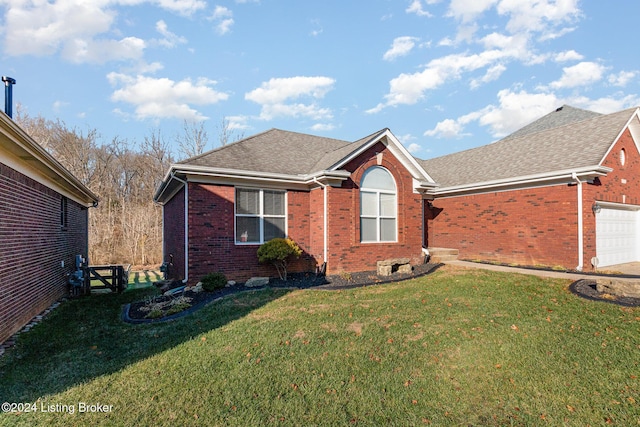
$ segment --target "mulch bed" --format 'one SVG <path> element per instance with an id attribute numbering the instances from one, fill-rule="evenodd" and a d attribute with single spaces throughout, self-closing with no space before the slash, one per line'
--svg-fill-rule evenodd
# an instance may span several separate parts
<path id="1" fill-rule="evenodd" d="M 422 276 L 436 270 L 441 264 L 429 264 L 414 265 L 411 273 L 394 273 L 390 276 L 378 276 L 376 271 L 352 273 L 346 273 L 338 275 L 318 276 L 312 273 L 289 273 L 287 281 L 276 278 L 271 278 L 267 286 L 248 288 L 241 283 L 212 292 L 198 292 L 186 291 L 173 297 L 182 295 L 191 298 L 191 307 L 179 313 L 155 319 L 146 318 L 149 312 L 140 309 L 146 305 L 146 301 L 138 301 L 127 305 L 123 308 L 122 319 L 130 323 L 151 323 L 171 320 L 185 316 L 213 301 L 228 295 L 244 291 L 266 288 L 284 288 L 330 290 L 349 289 L 395 282 Z"/>
<path id="2" fill-rule="evenodd" d="M 635 307 L 640 306 L 640 298 L 624 297 L 599 292 L 596 287 L 596 281 L 587 279 L 583 279 L 575 282 L 570 285 L 570 291 L 579 296 L 589 300 L 606 302 L 628 307 Z"/>

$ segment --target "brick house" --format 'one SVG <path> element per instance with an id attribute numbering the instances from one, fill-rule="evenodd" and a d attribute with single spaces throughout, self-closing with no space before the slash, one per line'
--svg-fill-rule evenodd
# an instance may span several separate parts
<path id="1" fill-rule="evenodd" d="M 561 266 L 569 269 L 586 270 L 640 260 L 640 152 L 640 127 L 639 110 L 635 108 L 605 115 L 564 106 L 503 139 L 492 144 L 438 158 L 422 161 L 422 165 L 440 186 L 430 192 L 426 229 L 430 246 L 458 249 L 462 258 L 528 265 Z"/>
<path id="2" fill-rule="evenodd" d="M 163 206 L 165 259 L 173 255 L 174 276 L 195 282 L 209 272 L 220 271 L 236 281 L 259 275 L 273 275 L 272 268 L 257 263 L 257 246 L 273 237 L 288 236 L 297 242 L 305 253 L 293 268 L 305 272 L 325 264 L 327 273 L 374 270 L 377 261 L 395 257 L 409 257 L 414 264 L 422 261 L 422 246 L 459 249 L 460 258 L 532 265 L 562 266 L 573 269 L 588 269 L 621 263 L 640 260 L 638 213 L 640 209 L 640 120 L 637 108 L 606 115 L 564 106 L 501 140 L 485 146 L 429 160 L 415 159 L 387 128 L 355 142 L 349 142 L 273 129 L 172 165 L 153 199 Z"/>
<path id="3" fill-rule="evenodd" d="M 434 186 L 434 182 L 387 128 L 355 142 L 350 142 L 273 129 L 171 166 L 154 199 L 163 206 L 165 260 L 173 256 L 173 276 L 194 282 L 209 272 L 220 271 L 235 280 L 245 280 L 251 276 L 274 275 L 273 267 L 259 264 L 256 253 L 260 244 L 274 237 L 291 237 L 301 248 L 304 254 L 291 266 L 294 271 L 313 271 L 324 263 L 328 274 L 375 269 L 376 261 L 394 257 L 409 257 L 416 263 L 422 259 L 423 191 Z"/>
<path id="4" fill-rule="evenodd" d="M 75 254 L 84 255 L 88 255 L 88 208 L 97 203 L 97 197 L 62 166 L 4 113 L 0 113 L 0 249 L 0 332 L 0 344 L 67 292 L 67 274 L 75 270 Z"/>

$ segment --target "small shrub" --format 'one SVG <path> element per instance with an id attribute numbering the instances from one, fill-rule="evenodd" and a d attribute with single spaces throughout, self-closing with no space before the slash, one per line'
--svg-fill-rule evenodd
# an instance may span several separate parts
<path id="1" fill-rule="evenodd" d="M 298 245 L 291 239 L 279 238 L 275 238 L 261 245 L 257 252 L 259 262 L 264 263 L 270 262 L 275 266 L 281 279 L 287 281 L 287 262 L 288 258 L 293 257 L 298 258 L 302 253 L 302 251 Z"/>
<path id="2" fill-rule="evenodd" d="M 152 310 L 145 316 L 146 318 L 155 319 L 159 318 L 164 317 L 165 314 L 164 314 L 163 310 L 157 308 Z"/>
<path id="3" fill-rule="evenodd" d="M 215 289 L 220 289 L 225 287 L 227 283 L 227 277 L 222 273 L 216 272 L 214 273 L 210 273 L 203 277 L 201 281 L 203 290 L 210 292 L 217 290 Z"/>

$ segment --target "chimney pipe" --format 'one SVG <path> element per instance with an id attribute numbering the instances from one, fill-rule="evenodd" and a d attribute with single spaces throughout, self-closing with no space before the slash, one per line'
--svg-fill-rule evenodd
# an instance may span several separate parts
<path id="1" fill-rule="evenodd" d="M 16 80 L 10 77 L 2 76 L 2 80 L 5 84 L 5 113 L 12 119 L 12 85 L 16 84 Z"/>

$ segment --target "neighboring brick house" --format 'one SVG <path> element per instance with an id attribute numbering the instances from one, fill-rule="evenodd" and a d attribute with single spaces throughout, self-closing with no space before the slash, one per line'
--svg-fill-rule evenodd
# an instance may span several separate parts
<path id="1" fill-rule="evenodd" d="M 606 115 L 564 106 L 501 140 L 485 146 L 429 160 L 419 160 L 410 155 L 387 128 L 353 143 L 273 129 L 171 166 L 154 199 L 164 207 L 164 259 L 173 254 L 174 276 L 194 282 L 209 272 L 220 271 L 236 281 L 259 275 L 274 275 L 270 267 L 257 264 L 257 246 L 275 236 L 288 236 L 297 242 L 305 253 L 293 268 L 299 271 L 311 271 L 324 264 L 328 273 L 375 270 L 376 261 L 396 257 L 410 257 L 413 263 L 422 261 L 422 246 L 459 249 L 461 258 L 529 265 L 561 266 L 573 269 L 591 269 L 597 255 L 599 267 L 640 260 L 640 151 L 640 122 L 637 108 Z"/>
<path id="2" fill-rule="evenodd" d="M 528 265 L 559 266 L 570 269 L 586 270 L 640 260 L 640 127 L 639 110 L 635 108 L 605 115 L 564 106 L 509 136 L 493 144 L 420 162 L 440 186 L 429 194 L 431 208 L 426 210 L 428 241 L 430 246 L 459 249 L 461 258 Z"/>
<path id="3" fill-rule="evenodd" d="M 423 236 L 420 231 L 424 222 L 422 192 L 433 186 L 433 181 L 387 128 L 353 143 L 338 140 L 273 129 L 171 166 L 154 199 L 163 205 L 165 261 L 173 254 L 173 276 L 196 282 L 208 273 L 218 271 L 237 281 L 260 275 L 272 276 L 275 271 L 271 265 L 259 265 L 256 252 L 260 244 L 274 237 L 291 237 L 303 250 L 303 256 L 290 267 L 295 271 L 313 271 L 324 264 L 329 274 L 376 269 L 376 261 L 396 257 L 409 257 L 415 263 L 422 261 Z"/>
<path id="4" fill-rule="evenodd" d="M 67 274 L 75 270 L 75 254 L 88 255 L 88 208 L 97 203 L 97 197 L 54 159 L 4 113 L 0 114 L 0 344 L 67 292 Z"/>

